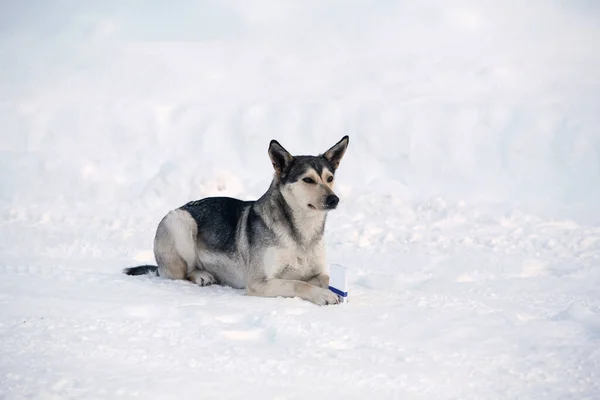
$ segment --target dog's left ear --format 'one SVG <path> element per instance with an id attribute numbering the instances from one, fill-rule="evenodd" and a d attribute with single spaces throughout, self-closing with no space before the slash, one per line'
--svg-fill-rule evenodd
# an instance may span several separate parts
<path id="1" fill-rule="evenodd" d="M 341 161 L 341 160 L 345 153 L 349 143 L 349 137 L 350 136 L 346 135 L 336 144 L 324 153 L 323 157 L 328 160 L 331 165 L 332 165 L 334 169 L 337 169 Z"/>
<path id="2" fill-rule="evenodd" d="M 271 140 L 268 151 L 271 161 L 275 170 L 278 174 L 282 174 L 290 165 L 293 159 L 293 156 L 275 140 Z"/>

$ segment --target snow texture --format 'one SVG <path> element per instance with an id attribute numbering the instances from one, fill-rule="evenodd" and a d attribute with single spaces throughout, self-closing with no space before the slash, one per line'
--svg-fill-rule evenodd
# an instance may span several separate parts
<path id="1" fill-rule="evenodd" d="M 306 1 L 244 0 L 159 2 L 28 0 L 0 3 L 0 398 L 5 399 L 198 399 L 412 398 L 416 399 L 598 399 L 600 395 L 600 5 L 589 0 L 508 2 L 490 1 Z M 347 133 L 351 142 L 336 178 L 341 207 L 329 216 L 326 234 L 328 261 L 348 267 L 350 302 L 324 308 L 296 299 L 257 299 L 230 288 L 123 275 L 121 268 L 153 261 L 152 241 L 157 223 L 167 211 L 193 199 L 217 194 L 253 199 L 265 191 L 273 174 L 266 150 L 273 137 L 294 154 L 321 153 Z"/>

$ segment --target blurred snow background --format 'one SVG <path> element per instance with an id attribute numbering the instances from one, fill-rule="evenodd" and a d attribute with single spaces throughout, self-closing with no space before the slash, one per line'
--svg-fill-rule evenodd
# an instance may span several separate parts
<path id="1" fill-rule="evenodd" d="M 256 196 L 271 173 L 265 146 L 275 137 L 295 153 L 315 153 L 349 133 L 353 144 L 343 167 L 344 183 L 358 190 L 401 190 L 404 196 L 419 197 L 436 195 L 463 200 L 482 200 L 551 211 L 563 210 L 567 216 L 597 218 L 595 206 L 600 200 L 600 113 L 600 55 L 598 51 L 600 7 L 590 1 L 516 3 L 479 2 L 309 1 L 304 2 L 238 1 L 121 2 L 28 1 L 3 4 L 1 18 L 0 108 L 3 198 L 31 201 L 61 197 L 72 199 L 90 195 L 104 203 L 136 199 L 148 193 L 156 177 L 175 174 L 189 183 L 172 189 L 164 205 L 201 195 L 196 180 L 208 179 L 218 173 L 235 175 L 242 182 L 262 182 L 260 188 L 247 187 Z"/>

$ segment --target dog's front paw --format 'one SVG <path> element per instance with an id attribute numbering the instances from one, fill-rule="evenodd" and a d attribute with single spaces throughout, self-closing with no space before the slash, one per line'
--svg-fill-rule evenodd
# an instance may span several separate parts
<path id="1" fill-rule="evenodd" d="M 309 300 L 314 303 L 320 305 L 331 305 L 339 303 L 339 296 L 328 289 L 321 288 L 319 287 L 315 287 L 312 292 Z"/>

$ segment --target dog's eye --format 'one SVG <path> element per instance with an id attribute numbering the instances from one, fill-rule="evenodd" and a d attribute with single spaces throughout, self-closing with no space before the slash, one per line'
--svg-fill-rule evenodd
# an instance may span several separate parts
<path id="1" fill-rule="evenodd" d="M 314 184 L 316 182 L 311 178 L 307 177 L 303 179 L 303 181 L 310 184 Z"/>
<path id="2" fill-rule="evenodd" d="M 327 178 L 327 182 L 332 182 L 334 178 L 333 176 L 330 176 Z"/>

